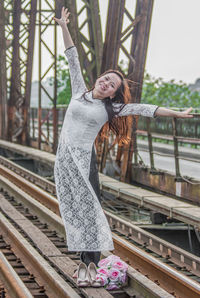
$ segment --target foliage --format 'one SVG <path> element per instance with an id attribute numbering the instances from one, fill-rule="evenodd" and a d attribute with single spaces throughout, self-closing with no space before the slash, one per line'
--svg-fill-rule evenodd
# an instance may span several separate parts
<path id="1" fill-rule="evenodd" d="M 142 93 L 141 103 L 154 104 L 161 106 L 170 107 L 184 108 L 188 107 L 199 108 L 200 96 L 199 92 L 192 92 L 186 84 L 181 81 L 177 83 L 173 80 L 166 82 L 161 78 L 156 79 L 152 77 L 148 74 L 145 74 Z"/>
<path id="2" fill-rule="evenodd" d="M 186 108 L 188 107 L 199 108 L 200 96 L 200 92 L 192 92 L 187 85 L 181 81 L 177 83 L 173 80 L 166 82 L 161 78 L 155 78 L 150 75 L 146 73 L 144 77 L 141 103 L 154 104 L 161 106 L 169 107 Z M 65 57 L 59 54 L 57 61 L 57 88 L 58 86 L 57 103 L 58 105 L 69 104 L 71 96 L 71 92 L 70 77 L 69 72 L 68 63 Z M 124 60 L 120 60 L 120 65 L 121 69 L 126 73 L 127 69 L 127 65 Z M 53 78 L 50 78 L 50 85 L 53 85 Z"/>
<path id="3" fill-rule="evenodd" d="M 61 55 L 59 55 L 57 59 L 57 91 L 58 89 L 57 98 L 57 105 L 61 105 L 65 104 L 65 105 L 69 104 L 71 96 L 70 73 L 69 75 L 69 72 L 68 63 L 65 57 Z M 50 79 L 50 85 L 53 85 L 54 78 L 52 76 Z"/>

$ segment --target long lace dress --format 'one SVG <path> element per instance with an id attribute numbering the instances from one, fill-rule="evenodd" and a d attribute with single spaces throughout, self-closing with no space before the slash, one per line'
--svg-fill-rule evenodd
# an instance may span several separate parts
<path id="1" fill-rule="evenodd" d="M 114 250 L 111 232 L 106 218 L 101 206 L 89 179 L 91 156 L 93 144 L 96 137 L 101 128 L 108 120 L 108 116 L 103 101 L 92 97 L 92 92 L 85 93 L 86 101 L 82 94 L 87 90 L 82 76 L 76 47 L 71 47 L 65 51 L 69 64 L 72 92 L 72 97 L 66 113 L 61 133 L 57 151 L 54 172 L 55 176 L 55 180 L 60 211 L 66 231 L 68 248 L 69 251 L 95 251 Z M 153 105 L 137 104 L 127 104 L 119 114 L 119 116 L 134 115 L 140 115 L 153 117 L 157 106 Z M 115 103 L 114 108 L 118 109 L 122 105 Z"/>

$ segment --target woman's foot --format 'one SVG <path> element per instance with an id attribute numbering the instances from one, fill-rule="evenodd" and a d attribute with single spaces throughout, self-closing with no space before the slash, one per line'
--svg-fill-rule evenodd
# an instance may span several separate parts
<path id="1" fill-rule="evenodd" d="M 81 262 L 79 265 L 77 272 L 77 285 L 80 287 L 87 287 L 91 284 L 90 283 L 87 272 L 87 265 L 86 267 L 85 263 Z"/>
<path id="2" fill-rule="evenodd" d="M 101 280 L 97 280 L 96 278 L 97 272 L 96 265 L 92 262 L 91 262 L 88 267 L 88 274 L 90 285 L 93 287 L 101 287 Z"/>

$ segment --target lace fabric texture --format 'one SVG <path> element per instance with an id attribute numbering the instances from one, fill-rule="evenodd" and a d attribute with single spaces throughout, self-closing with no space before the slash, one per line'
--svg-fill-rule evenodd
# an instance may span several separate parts
<path id="1" fill-rule="evenodd" d="M 64 224 L 67 236 L 68 251 L 92 251 L 113 250 L 114 248 L 110 229 L 107 220 L 92 186 L 89 180 L 92 147 L 96 137 L 101 128 L 108 120 L 108 116 L 103 101 L 92 97 L 92 92 L 86 93 L 84 98 L 83 94 L 86 90 L 86 88 L 81 71 L 76 48 L 72 47 L 65 52 L 68 59 L 70 72 L 72 92 L 72 98 L 66 113 L 62 129 L 56 156 L 55 168 L 55 179 L 60 211 Z M 118 116 L 135 115 L 141 115 L 153 117 L 157 106 L 152 105 L 132 104 L 127 104 Z M 113 104 L 116 109 L 120 108 L 119 104 Z"/>
<path id="2" fill-rule="evenodd" d="M 91 156 L 91 152 L 83 149 L 83 148 L 72 147 L 67 145 L 61 145 L 58 149 L 58 157 L 55 164 L 55 181 L 56 181 L 60 212 L 63 220 L 67 235 L 68 249 L 70 251 L 90 251 L 113 250 L 114 248 L 110 229 L 104 213 L 94 191 L 89 182 L 89 168 Z"/>

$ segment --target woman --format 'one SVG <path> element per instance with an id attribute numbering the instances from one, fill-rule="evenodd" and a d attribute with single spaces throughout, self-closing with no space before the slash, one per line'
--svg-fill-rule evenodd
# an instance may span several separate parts
<path id="1" fill-rule="evenodd" d="M 187 117 L 193 117 L 189 114 L 191 108 L 183 112 L 177 112 L 164 108 L 153 105 L 139 104 L 127 104 L 130 94 L 127 82 L 120 72 L 112 70 L 107 71 L 96 80 L 95 85 L 90 91 L 87 91 L 82 75 L 78 58 L 78 55 L 67 26 L 69 22 L 69 13 L 67 9 L 62 8 L 61 15 L 61 19 L 53 18 L 62 28 L 64 43 L 66 48 L 65 53 L 68 59 L 71 79 L 72 97 L 66 113 L 62 129 L 57 152 L 55 166 L 55 179 L 59 203 L 60 211 L 65 227 L 67 236 L 68 250 L 81 252 L 81 259 L 87 266 L 91 262 L 98 263 L 101 250 L 114 250 L 111 232 L 106 218 L 99 202 L 98 197 L 97 188 L 91 180 L 91 167 L 94 167 L 94 162 L 91 162 L 91 157 L 95 155 L 93 144 L 98 133 L 105 123 L 109 123 L 110 128 L 115 131 L 118 135 L 123 136 L 123 130 L 121 134 L 118 120 L 127 118 L 121 116 L 136 115 L 141 115 L 149 117 L 160 116 Z M 95 176 L 98 170 L 94 169 Z"/>

